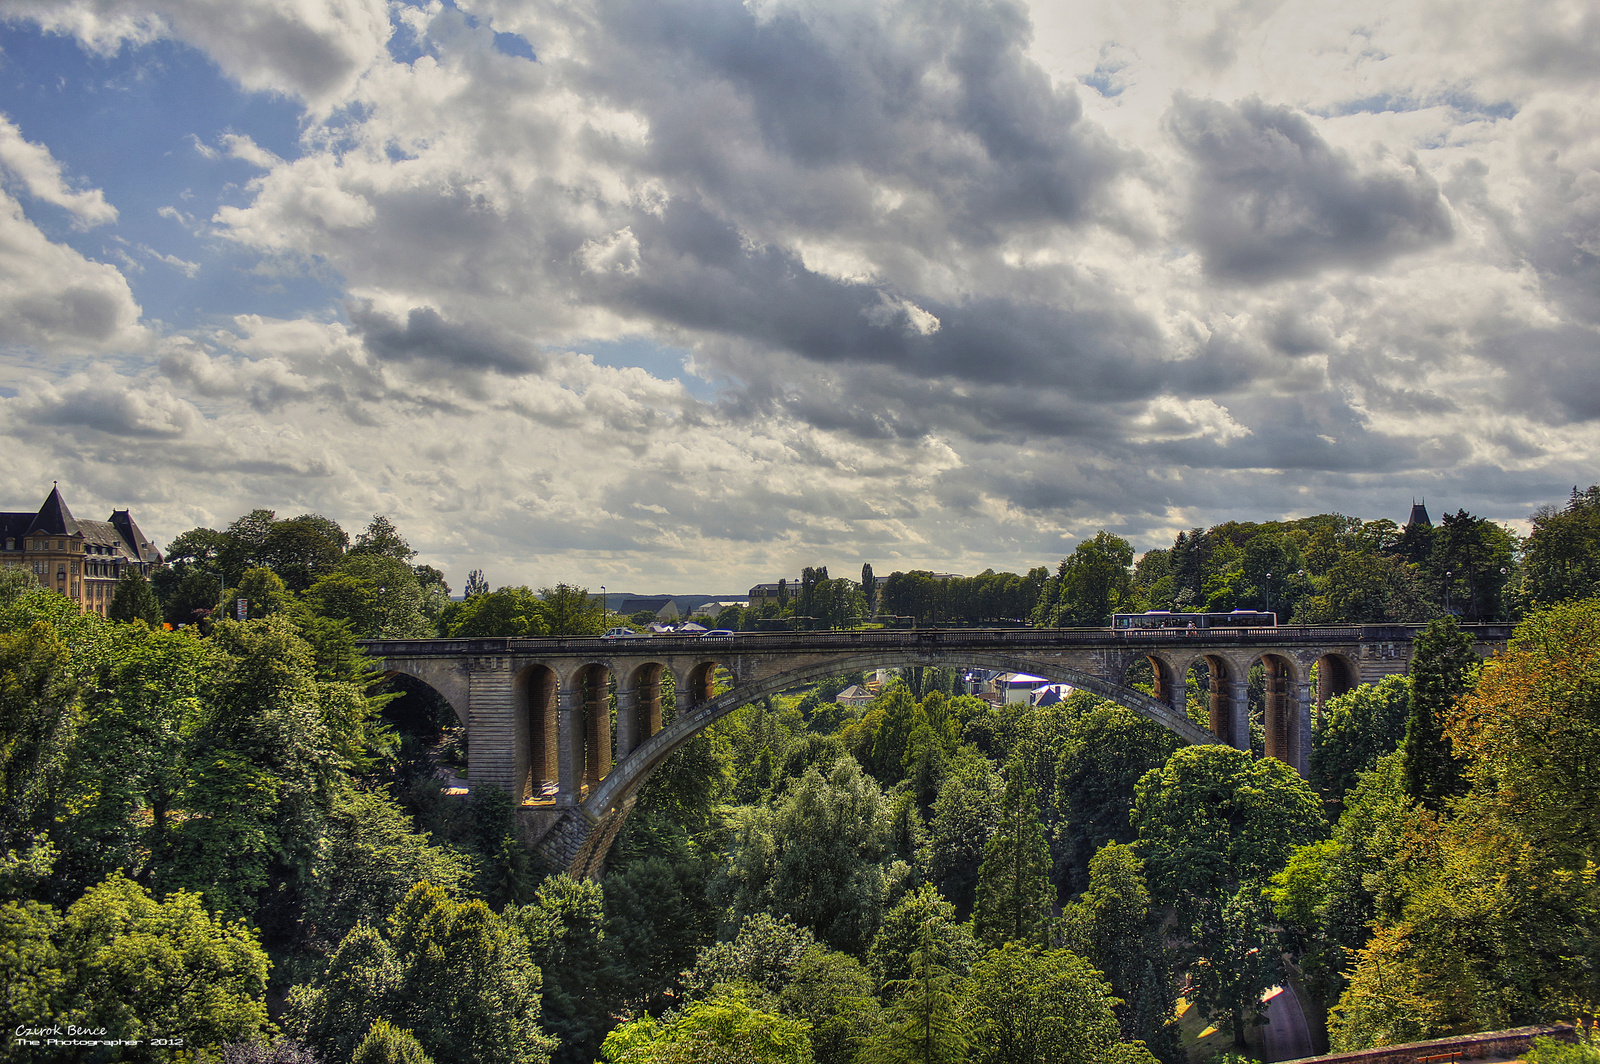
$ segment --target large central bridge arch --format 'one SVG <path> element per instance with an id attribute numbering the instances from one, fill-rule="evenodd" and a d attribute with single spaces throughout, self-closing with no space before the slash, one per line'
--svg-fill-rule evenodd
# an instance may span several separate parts
<path id="1" fill-rule="evenodd" d="M 643 782 L 684 742 L 729 713 L 759 698 L 831 676 L 881 667 L 966 665 L 1032 674 L 1096 694 L 1162 725 L 1189 743 L 1221 743 L 1249 750 L 1252 717 L 1251 670 L 1260 664 L 1266 753 L 1307 772 L 1313 709 L 1323 699 L 1347 687 L 1406 670 L 1416 626 L 1338 626 L 1323 628 L 1128 631 L 1092 629 L 900 630 L 807 633 L 741 633 L 730 637 L 603 639 L 588 637 L 363 640 L 378 672 L 404 673 L 427 684 L 447 700 L 468 728 L 472 754 L 468 772 L 473 786 L 498 786 L 521 798 L 525 835 L 554 863 L 580 875 L 597 873 Z M 1510 637 L 1509 626 L 1473 626 L 1476 653 L 1486 657 Z M 1186 712 L 1189 692 L 1205 691 L 1209 729 L 1190 722 Z M 676 687 L 678 711 L 672 724 L 661 729 L 661 695 L 668 680 Z M 1129 672 L 1148 667 L 1153 694 L 1134 689 Z M 725 668 L 732 689 L 716 694 L 714 679 Z"/>
<path id="2" fill-rule="evenodd" d="M 942 655 L 935 658 L 909 650 L 902 652 L 879 651 L 836 657 L 778 672 L 741 685 L 678 712 L 672 723 L 643 742 L 596 787 L 582 804 L 586 814 L 597 820 L 629 803 L 652 772 L 687 741 L 728 714 L 772 694 L 837 675 L 891 667 L 952 665 L 951 659 Z M 1025 656 L 987 651 L 973 651 L 960 655 L 961 665 L 1029 674 L 1091 692 L 1156 722 L 1191 744 L 1218 743 L 1217 737 L 1151 695 L 1069 666 Z"/>

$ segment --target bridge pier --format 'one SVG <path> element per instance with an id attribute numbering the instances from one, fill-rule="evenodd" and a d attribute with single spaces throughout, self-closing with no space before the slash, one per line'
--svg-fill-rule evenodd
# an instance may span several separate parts
<path id="1" fill-rule="evenodd" d="M 1312 716 L 1314 705 L 1314 693 L 1308 677 L 1304 677 L 1295 687 L 1294 713 L 1291 732 L 1292 736 L 1291 750 L 1295 758 L 1290 763 L 1302 777 L 1309 778 L 1309 764 L 1312 747 Z"/>
<path id="2" fill-rule="evenodd" d="M 525 725 L 529 736 L 528 769 L 525 773 L 519 766 L 518 779 L 528 779 L 528 785 L 522 794 L 513 790 L 513 797 L 519 800 L 539 800 L 547 793 L 546 789 L 557 786 L 560 778 L 559 697 L 559 684 L 554 673 L 548 667 L 536 666 L 527 670 L 516 688 L 525 701 Z"/>
<path id="3" fill-rule="evenodd" d="M 585 709 L 585 764 L 584 783 L 592 789 L 610 771 L 612 759 L 609 675 L 603 666 L 590 666 L 585 672 L 582 687 Z"/>
<path id="4" fill-rule="evenodd" d="M 584 692 L 580 683 L 574 683 L 562 689 L 560 696 L 561 707 L 558 734 L 558 771 L 556 805 L 566 807 L 576 806 L 580 799 L 579 782 L 582 776 L 584 753 L 582 737 L 582 723 L 585 706 Z"/>
<path id="5" fill-rule="evenodd" d="M 1264 735 L 1264 754 L 1289 764 L 1293 764 L 1293 757 L 1290 751 L 1290 737 L 1291 715 L 1288 703 L 1288 680 L 1286 667 L 1279 658 L 1265 655 L 1261 660 L 1264 674 L 1263 711 Z"/>
<path id="6" fill-rule="evenodd" d="M 520 752 L 527 749 L 527 714 L 515 711 L 511 661 L 501 658 L 477 658 L 470 663 L 468 674 L 469 705 L 468 709 L 469 771 L 473 785 L 488 784 L 501 787 L 513 796 L 517 794 L 525 766 L 519 763 L 525 755 Z"/>

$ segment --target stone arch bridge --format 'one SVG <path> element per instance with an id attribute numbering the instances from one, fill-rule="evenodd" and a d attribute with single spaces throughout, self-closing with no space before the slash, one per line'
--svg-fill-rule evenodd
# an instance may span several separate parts
<path id="1" fill-rule="evenodd" d="M 939 666 L 1023 672 L 1093 692 L 1158 722 L 1191 743 L 1222 743 L 1250 749 L 1248 675 L 1258 662 L 1264 668 L 1266 753 L 1307 773 L 1313 709 L 1323 698 L 1407 669 L 1416 625 L 1187 630 L 1029 629 L 926 629 L 807 633 L 740 633 L 730 637 L 500 638 L 364 641 L 363 646 L 381 671 L 422 681 L 449 703 L 468 732 L 471 785 L 501 787 L 521 803 L 525 833 L 551 862 L 581 875 L 597 873 L 643 782 L 679 745 L 730 711 L 770 694 L 835 675 L 887 667 Z M 1196 726 L 1186 714 L 1188 677 L 1200 663 L 1209 671 L 1209 727 Z M 1510 626 L 1467 626 L 1480 656 L 1504 646 Z M 1153 695 L 1131 687 L 1129 670 L 1147 662 L 1154 680 Z M 676 714 L 663 722 L 662 691 L 669 676 L 676 692 Z"/>

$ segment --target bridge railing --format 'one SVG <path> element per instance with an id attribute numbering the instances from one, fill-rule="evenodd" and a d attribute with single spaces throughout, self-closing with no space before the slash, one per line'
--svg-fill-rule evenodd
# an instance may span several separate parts
<path id="1" fill-rule="evenodd" d="M 746 652 L 863 649 L 867 648 L 1038 649 L 1067 647 L 1154 646 L 1189 643 L 1211 645 L 1316 645 L 1345 643 L 1410 642 L 1422 626 L 1416 625 L 1364 625 L 1356 626 L 1288 626 L 1227 629 L 975 629 L 941 628 L 811 632 L 740 632 L 730 637 L 646 636 L 618 639 L 580 637 L 360 640 L 367 653 L 380 657 L 489 656 L 518 652 L 537 654 L 575 652 L 635 655 L 643 652 L 674 654 L 726 651 Z M 1480 642 L 1503 642 L 1511 636 L 1511 625 L 1462 625 L 1463 630 Z"/>

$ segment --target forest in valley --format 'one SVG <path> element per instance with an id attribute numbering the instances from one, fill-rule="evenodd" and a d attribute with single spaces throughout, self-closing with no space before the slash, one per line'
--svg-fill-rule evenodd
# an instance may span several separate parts
<path id="1" fill-rule="evenodd" d="M 1187 746 L 1148 719 L 1079 691 L 1049 705 L 995 703 L 964 692 L 955 668 L 838 677 L 746 706 L 697 735 L 653 774 L 597 879 L 578 879 L 544 866 L 522 835 L 510 795 L 471 783 L 471 743 L 437 695 L 380 681 L 358 647 L 363 637 L 595 634 L 627 622 L 579 586 L 494 587 L 476 570 L 460 600 L 382 516 L 352 539 L 328 518 L 255 511 L 222 530 L 192 529 L 171 542 L 164 568 L 120 583 L 109 621 L 81 611 L 19 569 L 0 572 L 0 1000 L 11 1061 L 435 1062 L 680 1062 L 1230 1064 L 1259 1053 L 1263 991 L 1293 986 L 1319 1039 L 1336 1051 L 1595 1015 L 1600 987 L 1600 486 L 1535 513 L 1527 538 L 1463 512 L 1410 528 L 1334 515 L 1197 529 L 1143 555 L 1104 531 L 1050 569 L 945 579 L 925 571 L 838 578 L 812 567 L 776 601 L 703 618 L 722 628 L 935 624 L 1105 625 L 1114 611 L 1273 609 L 1284 623 L 1424 622 L 1409 675 L 1354 689 L 1319 707 L 1309 780 L 1278 761 L 1219 745 Z M 1460 623 L 1515 621 L 1507 651 L 1480 663 Z M 137 1044 L 90 1048 L 22 1043 L 55 1027 Z M 1600 1047 L 1538 1047 L 1535 1062 L 1600 1061 Z M 871 682 L 876 694 L 862 707 L 834 701 L 847 685 Z M 1204 726 L 1205 690 L 1194 685 L 1190 713 Z"/>

